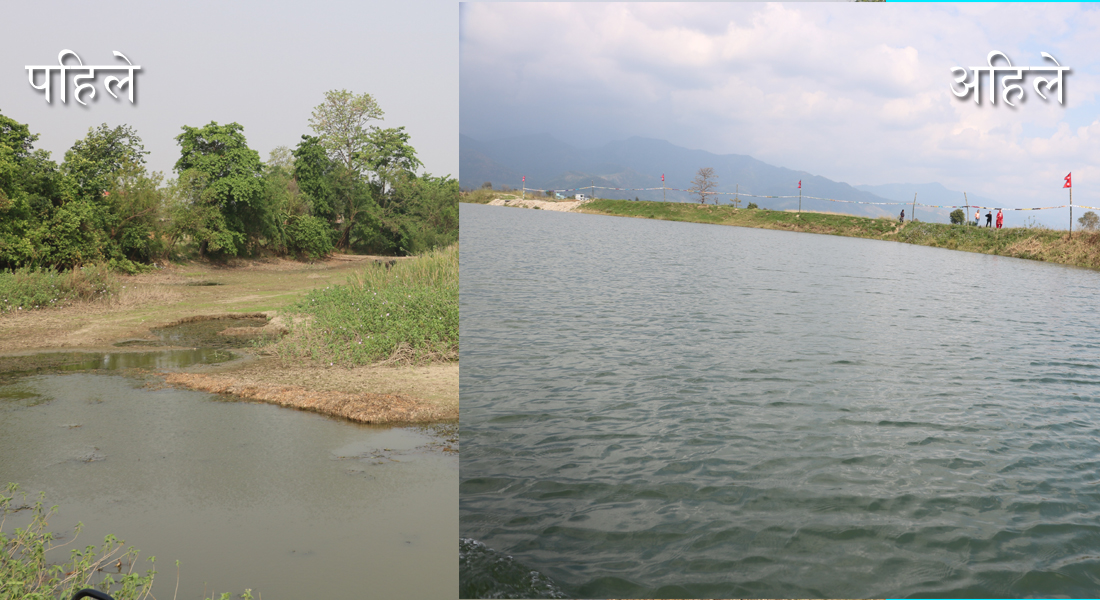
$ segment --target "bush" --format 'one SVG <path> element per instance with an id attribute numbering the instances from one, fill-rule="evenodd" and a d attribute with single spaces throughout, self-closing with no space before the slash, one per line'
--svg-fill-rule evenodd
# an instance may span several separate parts
<path id="1" fill-rule="evenodd" d="M 62 545 L 54 544 L 55 534 L 46 530 L 48 518 L 57 512 L 57 506 L 46 509 L 41 498 L 32 506 L 27 505 L 25 495 L 21 498 L 22 506 L 11 505 L 18 487 L 10 483 L 6 490 L 12 496 L 0 496 L 0 526 L 8 514 L 23 509 L 31 509 L 29 526 L 15 529 L 11 538 L 0 529 L 0 598 L 15 600 L 37 600 L 49 598 L 69 599 L 80 589 L 95 588 L 112 595 L 119 600 L 145 599 L 149 597 L 155 572 L 151 567 L 144 576 L 133 572 L 133 565 L 137 562 L 138 550 L 124 547 L 124 542 L 108 535 L 99 549 L 91 545 L 82 550 L 73 547 L 69 560 L 63 564 L 49 564 L 46 554 Z M 116 580 L 111 574 L 101 574 L 102 570 L 116 560 L 130 564 L 130 570 Z"/>
<path id="2" fill-rule="evenodd" d="M 307 256 L 312 259 L 317 259 L 328 255 L 333 250 L 332 230 L 325 219 L 313 216 L 293 215 L 287 221 L 286 230 L 287 249 L 294 253 Z"/>
<path id="3" fill-rule="evenodd" d="M 966 220 L 965 212 L 961 209 L 956 209 L 950 213 L 950 222 L 953 224 L 963 224 Z"/>
<path id="4" fill-rule="evenodd" d="M 8 272 L 0 271 L 0 314 L 67 305 L 77 301 L 90 301 L 117 296 L 121 285 L 108 266 L 99 265 L 79 268 L 60 273 L 52 268 L 40 270 L 23 268 Z"/>
<path id="5" fill-rule="evenodd" d="M 749 202 L 746 208 L 749 209 L 758 209 L 758 205 L 757 204 L 753 202 Z"/>

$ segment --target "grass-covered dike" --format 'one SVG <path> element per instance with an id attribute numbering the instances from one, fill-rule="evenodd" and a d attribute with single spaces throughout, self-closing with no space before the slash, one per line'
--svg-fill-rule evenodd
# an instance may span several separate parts
<path id="1" fill-rule="evenodd" d="M 598 199 L 587 203 L 580 211 L 587 213 L 771 229 L 835 235 L 902 242 L 918 245 L 1036 260 L 1100 270 L 1100 232 L 1090 231 L 1070 233 L 1041 227 L 992 228 L 913 221 L 901 225 L 896 219 L 884 217 L 875 218 L 810 212 L 792 212 L 710 205 Z"/>
<path id="2" fill-rule="evenodd" d="M 373 263 L 362 272 L 350 276 L 346 285 L 337 285 L 315 290 L 286 309 L 292 316 L 291 332 L 280 344 L 279 353 L 285 358 L 304 358 L 348 366 L 358 366 L 384 361 L 396 363 L 423 363 L 437 361 L 457 360 L 459 344 L 459 249 L 457 244 L 444 249 L 437 249 L 415 258 L 388 263 Z"/>

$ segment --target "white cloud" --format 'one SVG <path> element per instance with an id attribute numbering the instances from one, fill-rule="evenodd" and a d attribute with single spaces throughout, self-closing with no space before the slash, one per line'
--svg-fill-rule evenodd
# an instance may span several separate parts
<path id="1" fill-rule="evenodd" d="M 834 179 L 860 183 L 936 181 L 987 196 L 1010 197 L 1017 206 L 1033 206 L 1038 198 L 1060 197 L 1060 175 L 1051 183 L 1051 174 L 1075 168 L 1088 173 L 1100 155 L 1100 127 L 1090 112 L 1100 93 L 1099 11 L 1071 4 L 892 4 L 820 3 L 766 4 L 592 3 L 466 4 L 460 78 L 462 132 L 485 138 L 546 131 L 572 143 L 600 143 L 633 135 L 663 138 L 680 145 L 722 153 L 748 154 L 777 165 L 806 169 Z M 1046 51 L 1074 69 L 1066 81 L 1066 106 L 1036 97 L 1029 77 L 1025 82 L 1026 100 L 1015 108 L 989 104 L 989 80 L 983 80 L 981 105 L 951 95 L 951 67 L 983 65 L 990 50 L 1005 52 L 1015 65 L 1042 65 L 1039 51 Z"/>

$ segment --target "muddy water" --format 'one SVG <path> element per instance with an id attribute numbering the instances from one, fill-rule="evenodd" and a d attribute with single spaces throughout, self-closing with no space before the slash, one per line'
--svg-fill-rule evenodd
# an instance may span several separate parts
<path id="1" fill-rule="evenodd" d="M 180 560 L 178 598 L 201 598 L 225 591 L 239 593 L 248 587 L 265 598 L 454 598 L 458 576 L 454 548 L 457 519 L 457 456 L 430 447 L 440 439 L 419 430 L 373 428 L 269 405 L 232 402 L 209 394 L 171 389 L 146 389 L 141 382 L 116 375 L 89 372 L 30 376 L 0 384 L 0 482 L 17 481 L 24 490 L 47 492 L 47 503 L 60 505 L 60 514 L 50 520 L 51 530 L 69 532 L 79 520 L 86 525 L 76 546 L 100 542 L 110 532 L 157 559 L 156 596 L 173 597 L 176 580 L 175 560 Z"/>
<path id="2" fill-rule="evenodd" d="M 12 356 L 0 356 L 0 382 L 32 373 L 97 370 L 150 369 L 166 369 L 186 367 L 194 365 L 211 364 L 232 360 L 235 356 L 228 351 L 209 348 L 198 348 L 187 350 L 174 350 L 151 352 L 117 352 L 113 353 L 93 352 L 54 352 Z"/>

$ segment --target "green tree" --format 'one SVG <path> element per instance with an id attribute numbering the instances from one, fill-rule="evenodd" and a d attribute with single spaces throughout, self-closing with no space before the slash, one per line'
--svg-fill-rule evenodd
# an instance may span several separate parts
<path id="1" fill-rule="evenodd" d="M 201 184 L 206 187 L 196 195 L 190 192 L 184 196 L 208 205 L 216 206 L 222 216 L 221 220 L 204 219 L 213 229 L 208 230 L 210 235 L 198 240 L 201 253 L 217 252 L 233 255 L 258 248 L 266 238 L 277 235 L 275 216 L 265 202 L 264 185 L 262 178 L 263 169 L 257 152 L 248 147 L 242 126 L 236 123 L 222 125 L 213 122 L 201 128 L 182 126 L 183 132 L 176 139 L 181 148 L 181 157 L 175 165 L 176 172 L 182 177 L 185 172 L 194 171 L 203 177 L 188 177 L 187 187 Z M 224 227 L 224 232 L 215 228 Z"/>
<path id="2" fill-rule="evenodd" d="M 962 224 L 966 221 L 966 217 L 963 209 L 956 209 L 950 213 L 950 222 L 953 224 Z"/>
<path id="3" fill-rule="evenodd" d="M 366 180 L 374 163 L 388 170 L 396 167 L 397 163 L 392 167 L 372 146 L 378 142 L 400 143 L 400 136 L 378 134 L 376 126 L 369 125 L 370 121 L 382 119 L 384 114 L 370 94 L 355 95 L 346 90 L 334 90 L 326 93 L 324 102 L 315 108 L 309 121 L 318 143 L 337 166 L 327 170 L 324 187 L 328 193 L 329 220 L 337 233 L 337 246 L 346 250 L 352 247 L 354 233 L 364 228 L 358 226 L 360 219 L 367 218 L 367 224 L 377 225 L 378 205 Z M 385 190 L 387 180 L 380 176 L 374 187 L 379 190 Z"/>
<path id="4" fill-rule="evenodd" d="M 72 179 L 72 183 L 81 190 L 82 195 L 94 199 L 99 197 L 113 185 L 115 176 L 124 169 L 131 170 L 135 167 L 143 167 L 147 153 L 141 139 L 133 129 L 127 125 L 121 125 L 111 129 L 105 122 L 95 129 L 89 128 L 87 136 L 77 142 L 66 152 L 64 161 L 61 166 L 61 171 Z"/>
<path id="5" fill-rule="evenodd" d="M 374 188 L 379 199 L 384 198 L 386 193 L 391 190 L 396 181 L 406 175 L 410 175 L 423 165 L 416 157 L 416 152 L 409 142 L 410 135 L 406 132 L 404 127 L 381 129 L 374 128 L 368 136 L 368 145 L 363 151 L 363 161 L 377 177 Z"/>
<path id="6" fill-rule="evenodd" d="M 325 93 L 325 101 L 314 109 L 309 122 L 312 129 L 317 135 L 321 144 L 334 159 L 342 163 L 350 171 L 360 173 L 364 170 L 362 161 L 368 158 L 369 153 L 365 152 L 370 144 L 370 133 L 375 127 L 367 127 L 370 121 L 383 119 L 384 113 L 370 94 L 355 95 L 346 90 L 332 90 Z"/>
<path id="7" fill-rule="evenodd" d="M 1100 218 L 1092 211 L 1086 211 L 1083 216 L 1078 219 L 1078 221 L 1083 228 L 1090 231 L 1095 230 L 1100 226 Z"/>
<path id="8" fill-rule="evenodd" d="M 336 165 L 328 156 L 318 137 L 303 135 L 301 140 L 292 152 L 294 159 L 293 173 L 299 189 L 306 201 L 311 207 L 311 214 L 334 221 L 336 217 L 332 196 L 333 175 Z"/>

